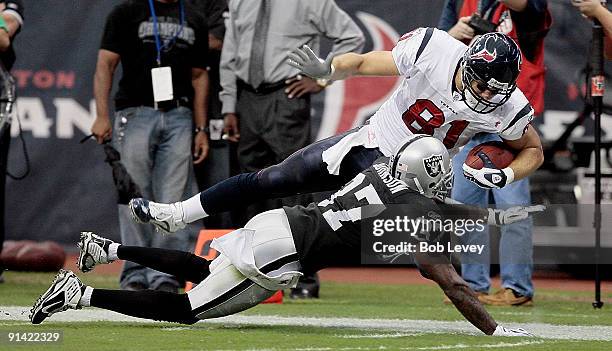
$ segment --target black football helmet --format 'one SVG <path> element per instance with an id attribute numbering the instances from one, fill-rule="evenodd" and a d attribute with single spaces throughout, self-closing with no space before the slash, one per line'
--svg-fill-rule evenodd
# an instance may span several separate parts
<path id="1" fill-rule="evenodd" d="M 464 55 L 461 66 L 462 67 L 463 99 L 469 108 L 478 113 L 489 113 L 505 103 L 510 97 L 516 87 L 516 82 L 519 74 L 522 61 L 520 49 L 513 39 L 506 35 L 498 32 L 483 34 L 472 42 Z M 496 94 L 488 100 L 480 96 L 479 92 L 471 85 L 476 80 L 476 87 L 481 92 L 487 89 Z"/>

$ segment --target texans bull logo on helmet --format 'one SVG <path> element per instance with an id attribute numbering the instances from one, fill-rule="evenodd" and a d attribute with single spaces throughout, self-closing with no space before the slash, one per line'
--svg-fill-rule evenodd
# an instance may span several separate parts
<path id="1" fill-rule="evenodd" d="M 424 167 L 428 175 L 433 178 L 437 177 L 441 173 L 442 169 L 442 162 L 443 158 L 442 155 L 434 155 L 430 157 L 423 160 Z"/>
<path id="2" fill-rule="evenodd" d="M 497 57 L 497 53 L 495 49 L 491 52 L 486 49 L 486 47 L 481 50 L 471 55 L 470 56 L 471 59 L 481 59 L 489 63 L 494 61 Z"/>

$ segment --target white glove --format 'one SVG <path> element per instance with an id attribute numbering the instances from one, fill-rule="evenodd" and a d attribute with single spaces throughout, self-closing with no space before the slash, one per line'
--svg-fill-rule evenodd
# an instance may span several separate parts
<path id="1" fill-rule="evenodd" d="M 308 45 L 304 45 L 301 47 L 288 54 L 287 63 L 292 66 L 300 70 L 305 75 L 317 79 L 330 79 L 334 72 L 334 68 L 331 63 L 333 58 L 331 54 L 324 60 L 318 57 L 311 49 Z"/>
<path id="2" fill-rule="evenodd" d="M 502 169 L 484 167 L 480 169 L 475 169 L 469 166 L 464 163 L 463 166 L 464 176 L 469 180 L 473 182 L 481 188 L 490 189 L 498 189 L 503 187 L 510 183 L 514 180 L 514 171 L 509 167 Z"/>
<path id="3" fill-rule="evenodd" d="M 500 209 L 488 208 L 489 215 L 488 216 L 488 225 L 494 225 L 499 226 L 514 223 L 528 218 L 531 213 L 544 211 L 547 208 L 543 205 L 535 205 L 531 206 L 517 206 L 506 209 Z"/>
<path id="4" fill-rule="evenodd" d="M 500 336 L 521 337 L 533 337 L 536 336 L 528 332 L 522 328 L 506 328 L 498 324 L 492 336 Z"/>

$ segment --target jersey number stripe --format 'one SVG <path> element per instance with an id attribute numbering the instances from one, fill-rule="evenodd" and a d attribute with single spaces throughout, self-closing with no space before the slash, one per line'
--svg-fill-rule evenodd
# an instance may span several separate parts
<path id="1" fill-rule="evenodd" d="M 331 209 L 324 212 L 323 216 L 332 229 L 335 231 L 342 227 L 342 222 L 350 221 L 355 222 L 362 219 L 362 206 L 345 210 L 335 211 Z M 348 196 L 355 196 L 357 201 L 366 200 L 364 206 L 371 205 L 378 205 L 383 203 L 373 185 L 370 184 Z M 339 191 L 331 196 L 331 198 L 320 202 L 317 206 L 325 207 L 333 203 L 334 199 L 346 195 L 361 184 L 362 184 L 366 177 L 363 173 L 359 173 L 355 178 Z"/>
<path id="2" fill-rule="evenodd" d="M 402 119 L 409 130 L 415 134 L 422 134 L 433 135 L 436 129 L 443 125 L 445 121 L 445 117 L 443 111 L 436 106 L 432 101 L 425 99 L 417 99 L 415 103 L 408 108 L 402 115 Z M 449 123 L 450 127 L 447 132 L 446 136 L 444 137 L 443 142 L 447 149 L 452 149 L 458 141 L 459 137 L 469 124 L 469 121 L 460 120 L 456 120 Z"/>

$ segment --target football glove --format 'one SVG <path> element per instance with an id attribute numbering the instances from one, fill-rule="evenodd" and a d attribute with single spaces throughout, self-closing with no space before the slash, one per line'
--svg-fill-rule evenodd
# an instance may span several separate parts
<path id="1" fill-rule="evenodd" d="M 528 332 L 522 328 L 506 328 L 498 324 L 492 336 L 500 336 L 521 337 L 533 337 L 536 336 Z"/>
<path id="2" fill-rule="evenodd" d="M 488 208 L 489 215 L 487 220 L 489 225 L 494 225 L 499 226 L 514 223 L 528 218 L 531 213 L 544 211 L 546 207 L 543 205 L 535 205 L 531 206 L 517 206 L 506 209 L 498 209 Z"/>
<path id="3" fill-rule="evenodd" d="M 464 176 L 469 180 L 473 182 L 481 188 L 490 189 L 499 189 L 510 183 L 514 180 L 514 173 L 512 169 L 508 167 L 502 169 L 498 169 L 484 152 L 480 151 L 477 154 L 483 163 L 483 168 L 479 169 L 475 169 L 464 163 L 463 166 Z"/>
<path id="4" fill-rule="evenodd" d="M 464 163 L 462 168 L 463 168 L 465 178 L 471 181 L 482 188 L 489 189 L 497 189 L 502 188 L 514 180 L 514 172 L 509 166 L 503 169 L 484 167 L 480 169 L 475 169 Z"/>
<path id="5" fill-rule="evenodd" d="M 292 66 L 300 70 L 302 74 L 317 79 L 330 79 L 334 72 L 334 68 L 331 63 L 333 58 L 331 54 L 324 60 L 318 57 L 311 49 L 308 45 L 304 45 L 301 47 L 288 54 L 287 63 Z"/>

